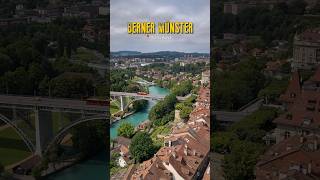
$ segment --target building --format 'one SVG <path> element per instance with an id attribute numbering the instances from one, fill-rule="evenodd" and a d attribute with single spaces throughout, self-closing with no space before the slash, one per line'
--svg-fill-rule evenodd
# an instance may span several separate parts
<path id="1" fill-rule="evenodd" d="M 295 135 L 269 148 L 269 149 L 260 159 L 256 166 L 255 174 L 257 180 L 270 180 L 289 179 L 293 179 L 314 180 L 320 178 L 320 159 L 319 140 L 320 140 L 319 136 L 311 135 L 303 136 Z"/>
<path id="2" fill-rule="evenodd" d="M 226 14 L 230 13 L 229 14 L 237 15 L 243 10 L 247 8 L 254 8 L 258 7 L 263 8 L 273 9 L 277 3 L 281 2 L 285 2 L 287 0 L 241 0 L 241 1 L 234 2 L 236 1 L 226 2 L 224 4 L 224 13 Z"/>
<path id="3" fill-rule="evenodd" d="M 277 60 L 275 61 L 269 61 L 266 63 L 266 67 L 263 71 L 264 75 L 268 77 L 274 77 L 278 79 L 282 79 L 283 73 L 282 74 L 282 69 L 281 69 L 283 65 L 287 63 L 288 62 L 284 61 Z"/>
<path id="4" fill-rule="evenodd" d="M 307 81 L 301 83 L 299 73 L 297 72 L 293 73 L 291 80 L 287 89 L 285 93 L 279 97 L 282 102 L 287 110 L 287 112 L 281 115 L 273 121 L 278 125 L 275 131 L 276 142 L 279 142 L 292 136 L 298 135 L 319 134 L 320 136 L 320 90 L 320 68 L 318 68 L 314 75 L 310 77 Z"/>
<path id="5" fill-rule="evenodd" d="M 153 158 L 149 160 L 142 163 L 133 174 L 131 178 L 132 180 L 143 179 L 184 179 L 186 180 L 197 179 L 202 176 L 205 172 L 208 165 L 209 160 L 210 140 L 210 133 L 207 127 L 203 126 L 196 129 L 186 127 L 180 130 L 177 130 L 170 135 L 165 138 L 165 146 L 158 151 Z"/>
<path id="6" fill-rule="evenodd" d="M 210 70 L 208 70 L 203 72 L 202 71 L 201 84 L 203 85 L 208 84 L 210 81 Z"/>
<path id="7" fill-rule="evenodd" d="M 300 34 L 295 35 L 294 39 L 293 48 L 293 58 L 292 65 L 293 70 L 302 69 L 313 69 L 319 65 L 320 63 L 320 28 L 315 28 L 317 29 L 309 29 L 305 31 Z"/>
<path id="8" fill-rule="evenodd" d="M 7 27 L 12 25 L 23 24 L 28 24 L 32 21 L 31 20 L 30 18 L 3 18 L 5 19 L 0 19 L 0 27 Z"/>
<path id="9" fill-rule="evenodd" d="M 224 13 L 227 14 L 231 14 L 236 15 L 240 13 L 238 12 L 241 12 L 245 7 L 245 5 L 241 3 L 231 2 L 225 2 L 224 5 Z"/>
<path id="10" fill-rule="evenodd" d="M 210 180 L 210 163 L 209 163 L 206 170 L 204 175 L 202 179 L 203 180 Z"/>
<path id="11" fill-rule="evenodd" d="M 115 146 L 112 151 L 115 152 L 115 151 L 119 153 L 120 155 L 120 157 L 118 159 L 118 164 L 120 167 L 124 167 L 128 166 L 128 165 L 131 160 L 131 155 L 129 151 L 129 147 L 131 143 L 131 139 L 126 138 L 121 136 L 120 136 L 115 139 L 116 146 Z"/>
<path id="12" fill-rule="evenodd" d="M 131 180 L 138 180 L 179 179 L 187 180 L 206 179 L 210 179 L 209 157 L 210 147 L 210 113 L 209 109 L 210 101 L 210 92 L 209 88 L 202 87 L 199 91 L 196 105 L 194 111 L 190 115 L 190 119 L 185 123 L 179 122 L 172 128 L 172 132 L 168 136 L 164 137 L 164 146 L 150 159 L 137 166 L 135 170 L 130 170 Z"/>

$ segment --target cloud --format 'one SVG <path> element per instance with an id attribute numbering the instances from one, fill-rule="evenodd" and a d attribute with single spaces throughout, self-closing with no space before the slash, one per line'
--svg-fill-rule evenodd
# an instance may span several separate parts
<path id="1" fill-rule="evenodd" d="M 132 0 L 111 0 L 110 8 L 111 12 L 110 34 L 111 40 L 111 51 L 130 50 L 145 52 L 163 51 L 168 50 L 172 51 L 195 52 L 209 52 L 210 44 L 209 40 L 210 38 L 210 10 L 209 6 L 210 0 Z M 174 21 L 191 21 L 194 25 L 194 34 L 178 35 L 164 35 L 156 34 L 148 36 L 144 35 L 131 35 L 127 34 L 127 23 L 131 21 L 149 21 L 162 22 L 167 20 Z"/>

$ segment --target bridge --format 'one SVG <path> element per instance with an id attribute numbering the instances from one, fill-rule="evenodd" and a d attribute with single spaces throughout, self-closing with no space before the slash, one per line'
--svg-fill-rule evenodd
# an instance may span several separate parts
<path id="1" fill-rule="evenodd" d="M 152 86 L 157 85 L 155 83 L 151 82 L 141 79 L 142 80 L 137 80 L 136 83 L 147 86 Z"/>
<path id="2" fill-rule="evenodd" d="M 213 111 L 213 115 L 214 115 L 216 120 L 220 123 L 221 126 L 228 126 L 234 123 L 239 121 L 248 115 L 249 115 L 260 108 L 263 104 L 263 99 L 259 98 L 253 100 L 239 109 L 238 111 Z"/>
<path id="3" fill-rule="evenodd" d="M 241 120 L 242 119 L 246 116 L 250 114 L 251 113 L 243 112 L 239 112 L 221 111 L 213 111 L 213 114 L 215 118 L 219 123 L 221 126 L 225 127 L 230 125 Z"/>
<path id="4" fill-rule="evenodd" d="M 165 97 L 165 95 L 154 95 L 150 94 L 144 95 L 135 93 L 121 92 L 117 92 L 111 91 L 110 94 L 111 97 L 120 97 L 121 109 L 122 112 L 125 108 L 125 104 L 124 97 L 132 97 L 136 99 L 154 100 L 163 100 Z M 183 97 L 178 96 L 177 99 L 179 101 L 183 101 L 187 99 L 188 97 L 189 96 Z"/>
<path id="5" fill-rule="evenodd" d="M 0 95 L 0 108 L 8 113 L 4 114 L 0 113 L 0 120 L 12 127 L 17 132 L 31 152 L 41 156 L 49 144 L 53 144 L 57 140 L 61 138 L 68 130 L 81 123 L 96 120 L 107 120 L 109 108 L 107 106 L 89 105 L 85 101 L 79 100 L 63 99 L 28 96 Z M 52 112 L 59 112 L 59 121 L 61 123 L 62 113 L 67 113 L 73 115 L 73 116 L 78 118 L 69 122 L 63 127 L 61 127 L 56 135 L 53 134 L 53 125 Z M 18 120 L 22 121 L 26 121 L 27 117 L 28 116 L 22 115 L 23 117 L 19 119 L 18 115 L 19 115 L 18 111 L 25 111 L 33 113 L 34 123 L 28 122 L 29 127 L 19 127 Z M 26 131 L 28 130 L 35 131 L 35 143 Z"/>

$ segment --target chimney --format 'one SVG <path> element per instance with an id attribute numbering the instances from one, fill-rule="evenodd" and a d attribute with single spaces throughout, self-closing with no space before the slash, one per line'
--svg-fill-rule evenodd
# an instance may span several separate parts
<path id="1" fill-rule="evenodd" d="M 304 137 L 302 136 L 300 136 L 300 143 L 303 143 L 304 141 Z"/>
<path id="2" fill-rule="evenodd" d="M 169 147 L 173 146 L 172 145 L 172 141 L 170 139 L 169 141 Z"/>
<path id="3" fill-rule="evenodd" d="M 176 159 L 176 153 L 174 151 L 172 154 L 175 159 Z"/>
<path id="4" fill-rule="evenodd" d="M 312 170 L 312 162 L 311 160 L 308 164 L 308 166 L 307 173 L 310 174 L 311 174 Z"/>
<path id="5" fill-rule="evenodd" d="M 184 149 L 184 153 L 187 157 L 188 155 L 188 149 L 186 145 Z"/>
<path id="6" fill-rule="evenodd" d="M 193 152 L 193 156 L 196 156 L 196 150 L 194 148 Z"/>

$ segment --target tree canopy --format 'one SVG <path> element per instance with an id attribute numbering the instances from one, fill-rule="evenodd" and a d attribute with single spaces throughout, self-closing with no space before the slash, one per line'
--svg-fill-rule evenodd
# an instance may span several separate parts
<path id="1" fill-rule="evenodd" d="M 175 105 L 177 102 L 176 96 L 174 94 L 170 94 L 166 96 L 163 101 L 159 101 L 155 106 L 153 106 L 149 113 L 149 120 L 157 125 L 163 125 L 170 121 L 174 120 L 174 113 Z"/>
<path id="2" fill-rule="evenodd" d="M 118 136 L 123 136 L 129 138 L 134 134 L 134 127 L 131 123 L 127 122 L 123 122 L 125 123 L 121 123 L 117 131 Z"/>
<path id="3" fill-rule="evenodd" d="M 155 146 L 154 148 L 153 142 L 151 138 L 147 133 L 143 132 L 138 132 L 132 139 L 131 144 L 129 148 L 131 154 L 136 162 L 141 162 L 148 159 L 152 157 L 155 151 Z"/>

